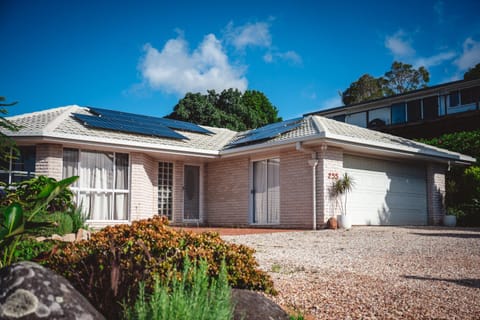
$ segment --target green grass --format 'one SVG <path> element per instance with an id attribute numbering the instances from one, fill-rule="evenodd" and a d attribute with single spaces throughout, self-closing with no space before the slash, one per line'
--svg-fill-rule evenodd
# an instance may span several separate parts
<path id="1" fill-rule="evenodd" d="M 233 318 L 233 305 L 231 299 L 231 289 L 228 284 L 226 267 L 223 262 L 218 279 L 211 278 L 208 274 L 208 267 L 206 262 L 202 261 L 196 265 L 191 263 L 187 258 L 184 265 L 184 268 L 181 279 L 177 279 L 176 272 L 172 272 L 172 277 L 163 283 L 156 278 L 153 291 L 150 295 L 145 293 L 145 284 L 141 282 L 137 299 L 133 307 L 124 306 L 124 319 L 129 320 L 158 320 L 162 319 L 197 320 L 220 320 Z"/>

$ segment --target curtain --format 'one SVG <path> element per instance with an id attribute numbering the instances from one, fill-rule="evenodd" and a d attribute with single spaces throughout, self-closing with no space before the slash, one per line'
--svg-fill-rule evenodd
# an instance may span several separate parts
<path id="1" fill-rule="evenodd" d="M 263 224 L 267 223 L 267 188 L 266 184 L 267 168 L 267 160 L 262 161 L 254 162 L 253 172 L 254 178 L 254 216 L 253 222 L 256 223 Z"/>
<path id="2" fill-rule="evenodd" d="M 78 173 L 79 151 L 75 149 L 64 149 L 63 154 L 63 172 L 62 174 L 64 179 L 70 177 L 78 175 Z M 73 185 L 72 183 L 72 187 L 78 187 L 78 179 Z"/>
<path id="3" fill-rule="evenodd" d="M 268 223 L 279 223 L 280 209 L 280 183 L 279 179 L 280 173 L 280 163 L 279 159 L 269 159 L 268 162 L 267 187 L 268 187 Z"/>
<path id="4" fill-rule="evenodd" d="M 109 153 L 89 151 L 82 151 L 80 155 L 80 171 L 79 173 L 82 178 L 80 180 L 80 189 L 87 188 L 92 189 L 88 198 L 88 207 L 85 200 L 84 206 L 89 209 L 90 215 L 90 219 L 95 220 L 107 220 L 111 219 L 110 212 L 112 198 L 112 194 L 101 190 L 112 189 L 113 185 L 113 154 Z"/>

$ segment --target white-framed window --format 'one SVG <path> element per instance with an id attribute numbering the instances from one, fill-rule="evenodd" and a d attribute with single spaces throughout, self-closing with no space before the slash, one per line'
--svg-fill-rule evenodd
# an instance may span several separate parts
<path id="1" fill-rule="evenodd" d="M 172 220 L 173 216 L 173 163 L 169 162 L 159 162 L 158 169 L 158 214 L 166 216 L 168 220 Z"/>
<path id="2" fill-rule="evenodd" d="M 63 178 L 78 175 L 79 179 L 70 187 L 76 196 L 77 204 L 81 206 L 88 216 L 89 220 L 101 221 L 122 220 L 128 220 L 129 194 L 129 155 L 124 153 L 106 152 L 102 151 L 84 150 L 65 148 L 63 151 Z"/>
<path id="3" fill-rule="evenodd" d="M 36 152 L 36 146 L 17 146 L 18 154 L 11 151 L 10 157 L 0 162 L 0 181 L 9 184 L 22 181 L 27 180 L 35 176 Z"/>
<path id="4" fill-rule="evenodd" d="M 278 224 L 280 221 L 280 158 L 272 158 L 253 162 L 252 179 L 252 184 L 253 188 L 252 192 L 252 222 L 255 224 Z"/>

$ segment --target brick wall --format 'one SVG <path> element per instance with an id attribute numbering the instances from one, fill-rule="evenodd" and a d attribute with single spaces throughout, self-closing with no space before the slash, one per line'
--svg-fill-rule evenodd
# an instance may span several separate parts
<path id="1" fill-rule="evenodd" d="M 434 164 L 431 163 L 427 165 L 427 196 L 428 218 L 428 223 L 431 225 L 440 225 L 445 214 L 445 196 L 446 192 L 445 185 L 445 175 L 446 169 L 444 165 Z"/>
<path id="2" fill-rule="evenodd" d="M 249 184 L 249 160 L 246 156 L 242 158 L 228 159 L 211 162 L 206 165 L 206 170 L 208 174 L 206 177 L 205 192 L 206 223 L 213 225 L 228 225 L 233 226 L 248 225 L 249 221 L 249 197 L 250 193 Z"/>
<path id="3" fill-rule="evenodd" d="M 157 213 L 158 175 L 158 162 L 147 155 L 140 153 L 130 153 L 131 171 L 131 180 L 130 191 L 131 201 L 130 206 L 131 220 L 137 220 L 151 217 Z"/>
<path id="4" fill-rule="evenodd" d="M 35 170 L 37 175 L 44 175 L 60 180 L 62 179 L 63 161 L 63 146 L 59 144 L 38 144 L 36 147 L 36 159 Z"/>
<path id="5" fill-rule="evenodd" d="M 312 189 L 313 185 L 312 176 L 313 172 L 312 167 L 308 164 L 308 160 L 312 159 L 311 154 L 301 152 L 294 150 L 280 153 L 280 227 L 291 228 L 302 228 L 309 229 L 313 228 L 313 194 Z"/>
<path id="6" fill-rule="evenodd" d="M 343 166 L 343 153 L 342 149 L 327 146 L 329 147 L 323 151 L 319 149 L 318 152 L 320 160 L 318 167 L 317 193 L 318 197 L 317 208 L 318 213 L 317 216 L 317 220 L 319 224 L 324 223 L 331 217 L 336 217 L 336 215 L 340 214 L 340 209 L 336 203 L 336 199 L 331 197 L 330 193 L 332 184 L 336 180 L 332 179 L 332 174 L 337 174 L 340 178 L 344 171 Z"/>

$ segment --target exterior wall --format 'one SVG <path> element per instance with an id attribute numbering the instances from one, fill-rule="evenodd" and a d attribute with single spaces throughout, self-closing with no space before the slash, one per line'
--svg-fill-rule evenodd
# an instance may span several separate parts
<path id="1" fill-rule="evenodd" d="M 443 216 L 445 215 L 445 196 L 446 192 L 445 185 L 445 174 L 446 170 L 445 166 L 431 163 L 427 165 L 427 196 L 428 218 L 428 223 L 431 225 L 437 225 L 441 224 Z"/>
<path id="2" fill-rule="evenodd" d="M 313 172 L 312 167 L 308 164 L 308 160 L 312 159 L 311 154 L 295 151 L 282 152 L 280 155 L 280 227 L 289 228 L 313 229 L 313 194 L 312 189 L 313 185 L 312 176 Z"/>
<path id="3" fill-rule="evenodd" d="M 249 224 L 249 197 L 250 193 L 249 182 L 249 159 L 245 156 L 244 158 L 228 159 L 211 162 L 206 165 L 206 170 L 208 173 L 206 177 L 205 190 L 206 223 L 211 225 L 238 226 L 245 226 Z"/>
<path id="4" fill-rule="evenodd" d="M 158 162 L 145 154 L 139 153 L 130 153 L 131 173 L 130 195 L 131 199 L 130 206 L 130 220 L 137 220 L 151 217 L 157 213 L 158 207 L 157 200 L 158 190 Z"/>
<path id="5" fill-rule="evenodd" d="M 318 224 L 324 224 L 331 217 L 335 217 L 340 214 L 340 209 L 335 198 L 332 198 L 330 194 L 332 185 L 335 180 L 335 177 L 340 177 L 344 174 L 343 163 L 343 153 L 342 149 L 332 147 L 328 146 L 326 150 L 319 150 L 320 158 L 318 166 L 317 189 L 317 220 Z"/>
<path id="6" fill-rule="evenodd" d="M 36 147 L 36 158 L 35 171 L 37 175 L 44 175 L 60 180 L 62 179 L 63 161 L 63 146 L 59 144 L 38 144 Z"/>

